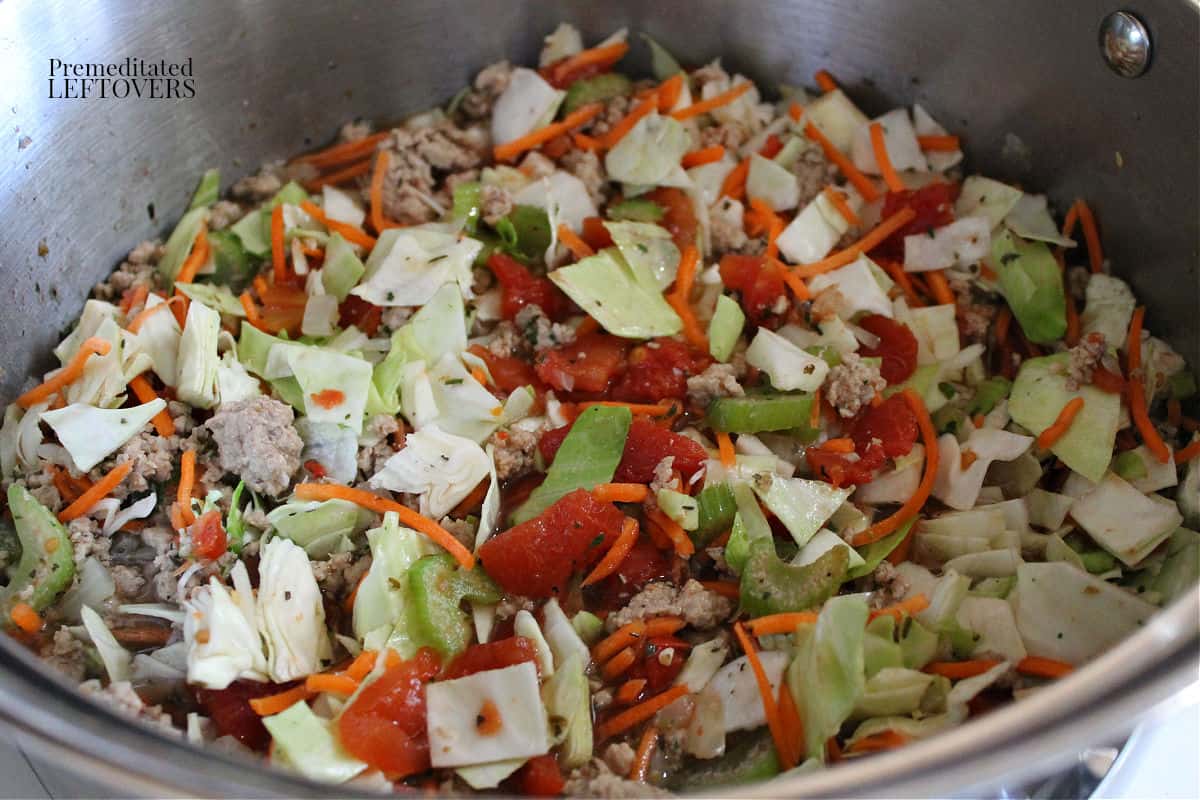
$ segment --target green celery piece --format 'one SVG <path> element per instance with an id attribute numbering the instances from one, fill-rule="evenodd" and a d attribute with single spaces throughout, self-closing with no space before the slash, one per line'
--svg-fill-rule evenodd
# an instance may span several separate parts
<path id="1" fill-rule="evenodd" d="M 322 284 L 327 293 L 336 296 L 340 302 L 344 300 L 354 286 L 359 282 L 365 271 L 365 266 L 350 246 L 340 234 L 334 232 L 330 237 L 326 246 L 326 255 L 321 273 Z"/>
<path id="2" fill-rule="evenodd" d="M 476 180 L 457 184 L 454 189 L 452 195 L 453 204 L 451 214 L 452 219 L 463 220 L 464 228 L 468 234 L 474 235 L 477 229 L 481 215 L 481 204 L 482 184 Z"/>
<path id="3" fill-rule="evenodd" d="M 660 221 L 665 213 L 663 207 L 652 201 L 644 198 L 631 198 L 623 200 L 608 207 L 606 214 L 610 220 L 634 221 L 651 223 Z"/>
<path id="4" fill-rule="evenodd" d="M 912 617 L 905 617 L 900 626 L 900 634 L 899 641 L 904 662 L 903 666 L 910 669 L 920 669 L 934 659 L 939 649 L 939 636 Z"/>
<path id="5" fill-rule="evenodd" d="M 1012 388 L 1012 382 L 1002 376 L 992 376 L 975 387 L 975 393 L 966 406 L 966 413 L 972 416 L 976 414 L 988 414 L 993 410 L 998 402 L 1008 396 Z"/>
<path id="6" fill-rule="evenodd" d="M 1147 469 L 1145 463 L 1140 455 L 1134 451 L 1130 450 L 1119 453 L 1112 461 L 1111 470 L 1126 481 L 1134 481 L 1147 477 Z"/>
<path id="7" fill-rule="evenodd" d="M 242 494 L 245 489 L 244 480 L 240 480 L 231 497 L 230 506 L 225 526 L 230 548 L 236 554 L 240 554 L 245 535 L 245 524 L 240 503 Z"/>
<path id="8" fill-rule="evenodd" d="M 785 563 L 776 555 L 772 539 L 751 542 L 741 576 L 740 590 L 741 608 L 752 616 L 807 610 L 819 607 L 835 593 L 846 577 L 848 561 L 848 547 L 834 547 L 808 565 L 796 566 Z"/>
<path id="9" fill-rule="evenodd" d="M 710 354 L 719 362 L 727 362 L 732 354 L 746 321 L 745 314 L 738 303 L 723 293 L 718 298 L 713 316 L 710 321 L 708 331 Z"/>
<path id="10" fill-rule="evenodd" d="M 518 205 L 500 222 L 508 222 L 503 228 L 498 225 L 496 229 L 505 242 L 505 250 L 511 255 L 527 263 L 542 263 L 551 241 L 551 233 L 549 219 L 545 210 L 536 206 Z"/>
<path id="11" fill-rule="evenodd" d="M 9 569 L 9 584 L 0 590 L 0 605 L 6 625 L 12 605 L 26 588 L 32 585 L 32 592 L 25 601 L 36 611 L 41 612 L 52 604 L 56 597 L 70 585 L 76 570 L 71 539 L 63 523 L 20 484 L 12 484 L 7 494 L 9 508 L 21 547 L 21 559 Z"/>
<path id="12" fill-rule="evenodd" d="M 585 610 L 581 610 L 571 620 L 571 626 L 585 643 L 591 645 L 597 643 L 604 635 L 604 622 L 594 614 Z"/>
<path id="13" fill-rule="evenodd" d="M 628 94 L 632 91 L 632 81 L 627 77 L 619 73 L 611 72 L 577 80 L 568 87 L 563 104 L 563 112 L 569 113 L 581 107 L 592 103 L 603 102 Z"/>
<path id="14" fill-rule="evenodd" d="M 420 640 L 428 642 L 447 659 L 463 651 L 470 644 L 473 634 L 471 619 L 461 607 L 464 600 L 482 604 L 499 602 L 502 593 L 478 565 L 470 571 L 461 570 L 449 553 L 421 557 L 413 566 L 407 575 L 412 604 L 410 619 Z"/>
<path id="15" fill-rule="evenodd" d="M 708 407 L 707 422 L 714 430 L 732 433 L 753 433 L 799 429 L 808 431 L 811 412 L 812 394 L 762 394 L 739 397 L 718 398 Z"/>
<path id="16" fill-rule="evenodd" d="M 220 173 L 219 169 L 213 168 L 204 172 L 199 181 L 188 208 L 189 211 L 196 209 L 210 206 L 218 200 L 219 194 Z"/>
<path id="17" fill-rule="evenodd" d="M 697 528 L 689 534 L 697 548 L 703 548 L 732 525 L 737 511 L 736 501 L 732 490 L 727 483 L 707 485 L 697 496 L 698 514 L 699 518 Z"/>
<path id="18" fill-rule="evenodd" d="M 237 236 L 226 230 L 208 232 L 208 239 L 212 254 L 214 269 L 212 279 L 214 283 L 228 286 L 232 292 L 238 293 L 250 283 L 257 271 L 260 261 L 250 256 L 243 247 Z"/>
<path id="19" fill-rule="evenodd" d="M 611 482 L 622 456 L 632 417 L 630 410 L 624 407 L 591 406 L 577 418 L 556 454 L 544 481 L 512 515 L 512 524 L 517 524 L 536 517 L 566 494 L 579 488 L 590 489 L 598 484 Z"/>
<path id="20" fill-rule="evenodd" d="M 858 578 L 872 573 L 887 556 L 900 545 L 916 522 L 915 518 L 902 525 L 894 532 L 876 541 L 864 546 L 858 553 L 864 559 L 864 563 L 855 568 L 849 569 L 846 576 L 847 580 Z"/>
<path id="21" fill-rule="evenodd" d="M 1044 243 L 1022 240 L 1007 230 L 992 241 L 992 260 L 998 274 L 999 287 L 1026 337 L 1034 343 L 1047 344 L 1061 339 L 1066 333 L 1066 307 L 1062 273 L 1048 246 Z"/>
<path id="22" fill-rule="evenodd" d="M 695 530 L 698 526 L 699 513 L 697 500 L 689 495 L 668 488 L 658 489 L 656 499 L 661 510 L 671 519 L 677 523 L 686 531 Z"/>
<path id="23" fill-rule="evenodd" d="M 880 670 L 888 667 L 897 668 L 903 666 L 903 657 L 901 649 L 895 638 L 896 619 L 888 615 L 883 615 L 867 623 L 863 644 L 864 648 L 865 675 L 869 678 Z"/>
<path id="24" fill-rule="evenodd" d="M 267 361 L 270 350 L 274 345 L 285 343 L 285 340 L 266 333 L 243 321 L 238 341 L 237 354 L 238 359 L 248 371 L 261 376 L 266 370 Z"/>
<path id="25" fill-rule="evenodd" d="M 164 254 L 158 265 L 158 270 L 169 285 L 173 283 L 175 277 L 190 253 L 200 230 L 208 215 L 208 207 L 200 207 L 187 211 L 177 224 L 164 245 Z"/>
<path id="26" fill-rule="evenodd" d="M 751 544 L 759 540 L 773 542 L 770 526 L 751 487 L 744 483 L 736 483 L 733 488 L 737 511 L 735 515 L 731 534 L 725 546 L 724 555 L 726 562 L 734 572 L 740 574 L 749 556 Z"/>
<path id="27" fill-rule="evenodd" d="M 669 51 L 649 35 L 644 33 L 640 35 L 651 49 L 651 71 L 657 81 L 662 81 L 676 74 L 683 72 L 682 67 Z"/>
<path id="28" fill-rule="evenodd" d="M 740 786 L 769 779 L 780 772 L 781 767 L 773 741 L 766 727 L 736 736 L 727 747 L 724 754 L 714 759 L 704 760 L 690 758 L 677 770 L 670 775 L 668 782 L 669 788 L 676 791 L 703 791 L 722 786 Z"/>

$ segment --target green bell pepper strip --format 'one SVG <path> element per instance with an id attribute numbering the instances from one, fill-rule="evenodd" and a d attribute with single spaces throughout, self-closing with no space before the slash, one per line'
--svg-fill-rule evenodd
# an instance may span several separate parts
<path id="1" fill-rule="evenodd" d="M 76 570 L 73 554 L 73 547 L 66 527 L 22 486 L 14 483 L 7 492 L 8 502 L 22 551 L 20 559 L 10 571 L 9 585 L 0 590 L 0 606 L 3 610 L 6 624 L 13 604 L 19 601 L 27 602 L 35 611 L 41 612 L 52 604 L 56 597 L 70 585 Z"/>
<path id="2" fill-rule="evenodd" d="M 750 543 L 749 553 L 741 573 L 740 590 L 741 608 L 753 617 L 818 608 L 835 593 L 846 577 L 849 557 L 848 547 L 834 547 L 809 564 L 800 566 L 785 563 L 776 555 L 773 540 L 757 540 Z"/>
<path id="3" fill-rule="evenodd" d="M 501 599 L 500 590 L 479 566 L 469 572 L 459 569 L 453 555 L 444 553 L 422 557 L 413 565 L 407 576 L 412 604 L 409 620 L 416 638 L 431 645 L 447 659 L 467 649 L 473 635 L 472 619 L 461 607 L 464 600 L 482 604 L 495 603 Z"/>

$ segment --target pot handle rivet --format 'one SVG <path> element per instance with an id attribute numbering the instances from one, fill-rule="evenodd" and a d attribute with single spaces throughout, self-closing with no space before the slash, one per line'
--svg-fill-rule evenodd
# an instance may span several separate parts
<path id="1" fill-rule="evenodd" d="M 1099 31 L 1099 44 L 1102 55 L 1107 64 L 1117 75 L 1127 78 L 1136 78 L 1142 75 L 1149 66 L 1151 58 L 1151 43 L 1149 31 L 1141 20 L 1131 12 L 1121 10 L 1110 13 L 1102 22 Z"/>

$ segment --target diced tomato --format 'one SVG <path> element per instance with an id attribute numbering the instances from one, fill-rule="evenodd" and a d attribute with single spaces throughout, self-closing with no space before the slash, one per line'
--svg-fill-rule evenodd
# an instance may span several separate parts
<path id="1" fill-rule="evenodd" d="M 729 288 L 738 291 L 741 295 L 741 304 L 750 320 L 757 323 L 768 317 L 780 298 L 785 296 L 786 290 L 783 278 L 776 267 L 767 263 L 764 256 L 726 254 L 720 261 L 719 270 L 723 283 Z"/>
<path id="2" fill-rule="evenodd" d="M 304 462 L 303 466 L 314 478 L 319 479 L 326 477 L 328 473 L 322 464 L 314 459 L 311 459 Z"/>
<path id="3" fill-rule="evenodd" d="M 885 198 L 881 214 L 884 219 L 904 208 L 912 208 L 916 213 L 914 219 L 896 231 L 871 252 L 872 256 L 878 256 L 898 260 L 903 260 L 905 236 L 926 233 L 932 228 L 943 226 L 954 221 L 953 207 L 960 188 L 959 184 L 938 181 L 916 190 L 888 193 Z"/>
<path id="4" fill-rule="evenodd" d="M 352 704 L 344 709 L 337 722 L 340 741 L 349 753 L 395 779 L 426 770 L 430 767 L 429 746 L 426 731 L 426 709 L 424 684 L 436 676 L 440 667 L 438 655 L 428 648 L 421 648 L 413 658 L 390 668 L 377 679 L 364 687 Z"/>
<path id="5" fill-rule="evenodd" d="M 783 148 L 783 144 L 779 136 L 775 134 L 770 134 L 765 141 L 763 146 L 759 149 L 759 154 L 766 158 L 774 158 Z"/>
<path id="6" fill-rule="evenodd" d="M 204 559 L 214 560 L 225 554 L 227 547 L 227 536 L 222 524 L 220 511 L 212 510 L 201 515 L 193 524 L 190 529 L 192 548 L 194 554 Z"/>
<path id="7" fill-rule="evenodd" d="M 687 378 L 703 371 L 712 361 L 710 356 L 693 348 L 688 344 L 675 339 L 661 338 L 634 348 L 629 354 L 627 370 L 611 392 L 614 399 L 629 402 L 653 403 L 665 399 L 684 399 L 687 391 Z"/>
<path id="8" fill-rule="evenodd" d="M 626 340 L 606 334 L 596 332 L 581 337 L 571 344 L 546 351 L 539 356 L 535 368 L 536 374 L 547 384 L 557 390 L 572 392 L 605 392 L 623 367 L 628 345 Z"/>
<path id="9" fill-rule="evenodd" d="M 339 322 L 342 327 L 355 326 L 369 336 L 374 336 L 380 324 L 382 313 L 382 309 L 355 295 L 350 295 L 339 305 Z"/>
<path id="10" fill-rule="evenodd" d="M 270 734 L 262 723 L 262 718 L 248 705 L 251 699 L 272 695 L 287 690 L 292 684 L 284 685 L 251 681 L 236 681 L 225 688 L 219 690 L 195 688 L 194 693 L 198 704 L 211 719 L 219 732 L 233 737 L 254 751 L 265 751 L 270 741 Z"/>
<path id="11" fill-rule="evenodd" d="M 858 324 L 863 328 L 879 338 L 879 343 L 872 347 L 861 345 L 859 352 L 863 357 L 882 357 L 880 373 L 889 384 L 901 383 L 912 375 L 917 366 L 918 344 L 911 330 L 904 324 L 882 315 L 872 314 L 861 319 Z"/>
<path id="12" fill-rule="evenodd" d="M 899 395 L 894 395 L 877 406 L 870 406 L 856 419 L 850 432 L 855 444 L 855 451 L 865 460 L 873 449 L 880 448 L 885 458 L 897 458 L 910 452 L 919 435 L 917 420 L 907 402 Z"/>
<path id="13" fill-rule="evenodd" d="M 614 242 L 601 217 L 588 217 L 583 220 L 581 238 L 594 250 L 598 251 L 613 246 Z"/>
<path id="14" fill-rule="evenodd" d="M 884 463 L 881 449 L 877 447 L 870 451 L 867 458 L 859 458 L 813 447 L 806 450 L 806 457 L 810 467 L 816 475 L 823 475 L 826 480 L 836 487 L 854 484 L 870 483 L 874 476 L 874 471 Z"/>
<path id="15" fill-rule="evenodd" d="M 565 787 L 565 781 L 556 758 L 552 753 L 532 758 L 521 768 L 516 779 L 520 793 L 526 796 L 537 797 L 555 797 L 561 795 Z"/>
<path id="16" fill-rule="evenodd" d="M 616 573 L 600 582 L 587 591 L 594 593 L 597 607 L 613 610 L 626 606 L 631 598 L 652 581 L 667 578 L 671 575 L 673 556 L 657 549 L 647 536 L 640 536 L 630 551 L 622 561 Z"/>
<path id="17" fill-rule="evenodd" d="M 556 88 L 565 89 L 576 81 L 598 75 L 610 71 L 615 63 L 623 57 L 624 51 L 612 53 L 609 57 L 582 64 L 577 63 L 573 56 L 568 56 L 543 67 L 538 71 L 546 81 Z"/>
<path id="18" fill-rule="evenodd" d="M 487 349 L 479 345 L 472 345 L 468 350 L 483 360 L 486 364 L 496 387 L 506 392 L 511 392 L 520 387 L 532 385 L 537 390 L 544 387 L 535 372 L 532 364 L 520 358 L 509 356 L 497 356 Z"/>
<path id="19" fill-rule="evenodd" d="M 624 450 L 613 479 L 618 482 L 648 483 L 653 480 L 655 467 L 667 456 L 674 457 L 673 468 L 679 470 L 686 480 L 703 465 L 707 458 L 707 452 L 695 441 L 642 418 L 635 418 L 631 423 Z M 550 464 L 570 429 L 569 425 L 545 431 L 539 443 L 539 449 L 545 461 Z"/>
<path id="20" fill-rule="evenodd" d="M 671 685 L 682 669 L 691 645 L 683 640 L 669 636 L 651 637 L 645 644 L 643 651 L 643 668 L 648 688 L 653 694 L 665 689 Z M 669 656 L 662 655 L 668 650 L 672 651 Z"/>
<path id="21" fill-rule="evenodd" d="M 572 142 L 569 136 L 564 134 L 556 137 L 545 143 L 541 148 L 542 153 L 552 160 L 556 160 L 562 157 L 572 146 Z"/>
<path id="22" fill-rule="evenodd" d="M 670 232 L 675 243 L 681 250 L 690 245 L 695 245 L 698 227 L 698 223 L 692 201 L 685 192 L 678 188 L 662 187 L 642 196 L 655 203 L 664 209 L 664 215 L 659 224 Z"/>
<path id="23" fill-rule="evenodd" d="M 479 557 L 489 575 L 508 593 L 539 598 L 555 596 L 565 589 L 572 575 L 595 562 L 618 535 L 624 518 L 623 513 L 610 503 L 599 503 L 587 490 L 579 489 L 564 496 L 538 516 L 490 538 L 479 550 Z"/>
<path id="24" fill-rule="evenodd" d="M 501 314 L 507 319 L 512 319 L 520 309 L 527 305 L 538 305 L 551 319 L 559 320 L 570 310 L 569 299 L 546 277 L 533 275 L 528 268 L 513 258 L 498 251 L 493 251 L 486 263 L 502 286 Z"/>
<path id="25" fill-rule="evenodd" d="M 536 650 L 533 641 L 525 637 L 516 636 L 481 644 L 472 645 L 450 663 L 441 679 L 447 680 L 461 677 L 479 672 L 512 666 L 527 661 L 536 662 Z"/>

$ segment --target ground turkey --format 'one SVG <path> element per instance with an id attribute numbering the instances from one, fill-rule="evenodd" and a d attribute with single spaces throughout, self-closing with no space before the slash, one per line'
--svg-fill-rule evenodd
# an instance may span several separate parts
<path id="1" fill-rule="evenodd" d="M 736 367 L 731 364 L 713 363 L 701 373 L 687 378 L 687 391 L 689 402 L 697 408 L 707 408 L 715 398 L 743 396 L 744 390 L 737 380 Z"/>
<path id="2" fill-rule="evenodd" d="M 878 368 L 866 362 L 855 353 L 845 353 L 842 358 L 842 362 L 830 371 L 825 386 L 827 399 L 844 419 L 856 416 L 887 384 L 880 374 Z"/>
<path id="3" fill-rule="evenodd" d="M 258 396 L 223 405 L 206 424 L 217 446 L 219 463 L 223 469 L 240 476 L 252 491 L 278 497 L 287 490 L 292 476 L 299 468 L 303 441 L 293 426 L 294 415 L 290 406 L 265 396 Z"/>
<path id="4" fill-rule="evenodd" d="M 651 583 L 631 599 L 626 607 L 610 615 L 606 621 L 606 628 L 611 632 L 632 621 L 660 616 L 677 616 L 682 618 L 691 626 L 702 629 L 711 628 L 724 622 L 733 610 L 733 605 L 728 598 L 706 589 L 697 581 L 689 580 L 681 590 L 671 584 L 660 582 Z"/>

